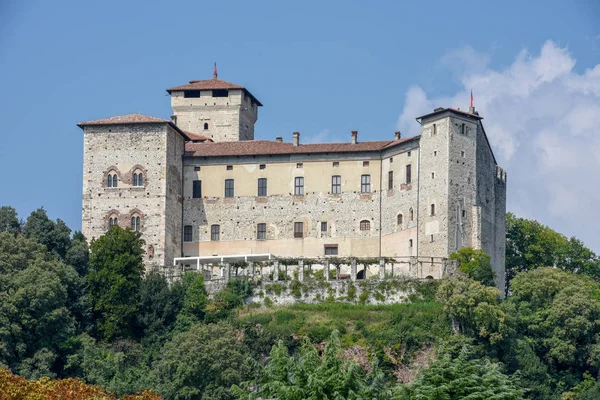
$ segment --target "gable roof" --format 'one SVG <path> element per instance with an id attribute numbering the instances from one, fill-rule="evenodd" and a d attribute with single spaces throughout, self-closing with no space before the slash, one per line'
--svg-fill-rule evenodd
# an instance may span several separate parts
<path id="1" fill-rule="evenodd" d="M 206 156 L 211 157 L 216 156 L 269 155 L 305 154 L 312 153 L 341 153 L 362 152 L 379 151 L 419 138 L 419 136 L 396 140 L 361 142 L 355 144 L 349 143 L 302 144 L 295 146 L 289 142 L 284 142 L 260 140 L 233 142 L 218 142 L 186 143 L 185 149 L 187 156 Z"/>
<path id="2" fill-rule="evenodd" d="M 168 124 L 182 136 L 186 140 L 192 140 L 187 133 L 176 126 L 172 121 L 160 118 L 136 113 L 129 114 L 84 122 L 81 122 L 76 125 L 83 129 L 86 126 L 115 125 L 140 124 Z"/>
<path id="3" fill-rule="evenodd" d="M 433 112 L 426 114 L 416 118 L 418 120 L 425 118 L 448 111 L 464 116 L 477 119 L 480 120 L 484 118 L 482 117 L 481 117 L 476 113 L 467 112 L 462 110 L 451 108 L 445 108 L 439 107 L 441 108 L 436 108 Z"/>
<path id="4" fill-rule="evenodd" d="M 242 90 L 248 95 L 260 106 L 263 104 L 244 87 L 230 82 L 214 78 L 207 80 L 192 80 L 187 84 L 166 89 L 169 94 L 170 94 L 174 91 L 201 90 L 226 89 L 237 89 Z"/>

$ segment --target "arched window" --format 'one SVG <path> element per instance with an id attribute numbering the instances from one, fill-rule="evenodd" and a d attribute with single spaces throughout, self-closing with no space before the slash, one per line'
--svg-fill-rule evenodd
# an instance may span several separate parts
<path id="1" fill-rule="evenodd" d="M 402 226 L 403 222 L 403 216 L 402 214 L 398 214 L 397 219 L 397 225 L 398 225 Z"/>
<path id="2" fill-rule="evenodd" d="M 112 187 L 112 174 L 109 174 L 107 178 L 107 187 Z"/>
<path id="3" fill-rule="evenodd" d="M 209 127 L 208 123 L 204 123 L 204 130 L 208 130 L 209 128 Z"/>
<path id="4" fill-rule="evenodd" d="M 414 213 L 412 208 L 410 208 L 409 213 L 409 221 L 413 221 L 414 219 Z"/>
<path id="5" fill-rule="evenodd" d="M 113 226 L 118 224 L 118 220 L 116 216 L 111 216 L 109 219 L 109 228 Z"/>
<path id="6" fill-rule="evenodd" d="M 139 216 L 135 215 L 131 217 L 131 229 L 134 231 L 138 231 L 141 229 L 140 218 Z"/>
<path id="7" fill-rule="evenodd" d="M 430 209 L 431 216 L 435 216 L 435 204 L 431 204 Z"/>
<path id="8" fill-rule="evenodd" d="M 133 175 L 133 186 L 138 186 L 138 175 L 139 174 L 135 173 Z"/>
<path id="9" fill-rule="evenodd" d="M 114 188 L 118 186 L 118 177 L 116 173 L 114 172 L 110 172 L 107 177 L 107 187 L 112 188 Z"/>
<path id="10" fill-rule="evenodd" d="M 370 230 L 370 221 L 368 220 L 364 220 L 360 221 L 360 230 L 362 231 L 366 231 Z"/>
<path id="11" fill-rule="evenodd" d="M 118 177 L 116 173 L 112 175 L 112 186 L 108 186 L 114 188 L 118 187 Z"/>
<path id="12" fill-rule="evenodd" d="M 134 173 L 133 176 L 133 186 L 138 187 L 144 186 L 143 181 L 143 175 L 140 171 L 139 173 Z"/>

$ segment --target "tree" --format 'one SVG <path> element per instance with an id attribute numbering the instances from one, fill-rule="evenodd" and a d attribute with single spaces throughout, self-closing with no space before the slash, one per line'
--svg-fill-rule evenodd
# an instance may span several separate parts
<path id="1" fill-rule="evenodd" d="M 16 210 L 12 207 L 8 206 L 2 206 L 0 209 L 0 232 L 7 232 L 15 234 L 19 232 L 21 228 L 20 223 L 18 219 Z"/>
<path id="2" fill-rule="evenodd" d="M 23 232 L 27 238 L 31 238 L 46 246 L 48 250 L 64 257 L 70 245 L 70 229 L 63 221 L 59 219 L 55 222 L 49 219 L 43 206 L 30 214 L 24 227 Z"/>
<path id="3" fill-rule="evenodd" d="M 484 250 L 469 248 L 462 248 L 450 255 L 450 259 L 457 261 L 459 270 L 470 278 L 479 282 L 487 286 L 494 286 L 495 273 L 492 268 L 490 256 L 483 251 Z"/>
<path id="4" fill-rule="evenodd" d="M 153 365 L 152 380 L 158 392 L 167 398 L 176 400 L 209 399 L 225 399 L 230 398 L 230 389 L 232 385 L 239 384 L 242 380 L 247 379 L 250 372 L 247 361 L 247 355 L 242 342 L 231 325 L 220 323 L 218 324 L 196 324 L 187 331 L 176 334 L 173 339 L 165 344 L 159 360 Z"/>
<path id="5" fill-rule="evenodd" d="M 90 268 L 87 278 L 90 296 L 96 320 L 96 326 L 101 335 L 107 340 L 120 336 L 125 337 L 131 336 L 138 308 L 142 278 L 144 268 L 142 258 L 144 241 L 140 238 L 141 233 L 128 229 L 123 229 L 118 226 L 113 226 L 109 231 L 91 244 L 91 252 L 89 264 Z"/>
<path id="6" fill-rule="evenodd" d="M 70 265 L 74 267 L 81 276 L 85 276 L 88 270 L 89 256 L 89 248 L 86 237 L 80 232 L 78 231 L 74 233 L 70 246 L 67 251 L 65 257 L 65 262 Z"/>
<path id="7" fill-rule="evenodd" d="M 208 303 L 208 298 L 204 283 L 204 275 L 190 271 L 183 275 L 184 285 L 186 289 L 181 310 L 177 317 L 178 330 L 186 330 L 196 323 L 203 321 Z"/>

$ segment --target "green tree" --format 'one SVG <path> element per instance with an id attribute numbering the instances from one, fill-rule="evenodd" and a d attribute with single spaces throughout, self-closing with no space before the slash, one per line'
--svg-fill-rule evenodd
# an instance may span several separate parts
<path id="1" fill-rule="evenodd" d="M 492 268 L 490 256 L 483 251 L 484 250 L 469 248 L 463 248 L 450 255 L 450 259 L 455 260 L 458 264 L 458 270 L 470 278 L 479 282 L 487 286 L 494 286 L 495 273 Z"/>
<path id="2" fill-rule="evenodd" d="M 55 223 L 48 217 L 46 212 L 42 206 L 30 214 L 24 227 L 23 232 L 27 238 L 31 238 L 46 246 L 48 250 L 57 254 L 61 257 L 64 257 L 70 245 L 70 228 L 61 219 L 57 219 Z"/>
<path id="3" fill-rule="evenodd" d="M 161 353 L 160 359 L 153 364 L 152 380 L 157 391 L 167 398 L 175 400 L 218 399 L 227 399 L 231 397 L 230 390 L 231 386 L 247 379 L 250 372 L 246 353 L 242 342 L 231 325 L 220 323 L 218 324 L 195 324 L 190 330 L 176 334 L 171 341 L 166 343 Z"/>
<path id="4" fill-rule="evenodd" d="M 134 325 L 140 297 L 140 289 L 144 267 L 142 257 L 144 243 L 139 232 L 123 229 L 114 225 L 109 231 L 91 244 L 91 252 L 89 264 L 90 268 L 87 278 L 90 296 L 96 321 L 96 327 L 101 335 L 107 340 L 117 337 L 131 337 Z"/>
<path id="5" fill-rule="evenodd" d="M 207 293 L 204 284 L 204 276 L 200 273 L 189 271 L 183 275 L 183 284 L 186 289 L 181 310 L 177 317 L 178 330 L 186 330 L 193 325 L 204 320 L 208 299 Z"/>
<path id="6" fill-rule="evenodd" d="M 18 218 L 16 210 L 12 207 L 8 206 L 2 206 L 0 209 L 0 232 L 7 232 L 15 234 L 19 232 L 21 227 Z"/>
<path id="7" fill-rule="evenodd" d="M 81 276 L 85 276 L 88 272 L 89 254 L 89 248 L 86 237 L 80 232 L 78 231 L 74 233 L 74 234 L 69 247 L 65 255 L 65 262 L 75 268 Z"/>

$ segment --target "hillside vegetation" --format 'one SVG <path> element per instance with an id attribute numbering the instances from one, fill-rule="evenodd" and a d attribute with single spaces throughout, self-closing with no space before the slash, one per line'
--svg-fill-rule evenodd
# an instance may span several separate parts
<path id="1" fill-rule="evenodd" d="M 121 398 L 154 399 L 331 399 L 600 399 L 600 263 L 596 255 L 575 238 L 569 239 L 536 222 L 508 216 L 507 249 L 507 298 L 501 301 L 498 290 L 491 286 L 493 278 L 488 256 L 479 250 L 463 249 L 454 255 L 461 272 L 458 276 L 414 285 L 420 292 L 409 303 L 381 306 L 334 303 L 261 308 L 243 303 L 253 289 L 250 281 L 234 280 L 210 299 L 207 295 L 202 276 L 192 272 L 170 285 L 158 271 L 144 272 L 142 262 L 143 243 L 139 234 L 116 226 L 89 246 L 81 233 L 73 233 L 61 220 L 51 221 L 43 209 L 36 210 L 22 223 L 11 207 L 0 207 L 0 398 L 47 399 Z"/>

